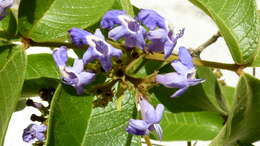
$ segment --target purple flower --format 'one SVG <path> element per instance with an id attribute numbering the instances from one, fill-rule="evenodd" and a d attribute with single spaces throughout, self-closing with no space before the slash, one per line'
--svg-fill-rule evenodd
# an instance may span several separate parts
<path id="1" fill-rule="evenodd" d="M 13 5 L 14 1 L 15 0 L 0 0 L 0 20 L 2 20 L 7 14 L 7 9 L 11 7 Z"/>
<path id="2" fill-rule="evenodd" d="M 165 75 L 157 75 L 156 77 L 156 81 L 161 84 L 169 88 L 180 88 L 170 97 L 176 97 L 182 95 L 189 87 L 190 86 L 194 86 L 205 81 L 202 79 L 196 79 L 195 77 L 196 71 L 194 66 L 192 62 L 192 58 L 188 50 L 184 47 L 180 47 L 179 50 L 179 60 L 174 60 L 171 64 L 173 68 L 174 68 L 176 72 L 164 74 Z"/>
<path id="3" fill-rule="evenodd" d="M 68 59 L 66 47 L 64 46 L 61 47 L 53 51 L 53 57 L 56 63 L 59 68 L 61 74 L 62 82 L 65 84 L 72 86 L 76 89 L 78 95 L 79 94 L 83 94 L 84 90 L 84 85 L 88 84 L 95 78 L 95 74 L 94 73 L 86 72 L 84 71 L 84 67 L 83 60 L 79 59 L 75 59 L 72 67 L 68 66 L 66 66 L 66 63 Z"/>
<path id="4" fill-rule="evenodd" d="M 139 120 L 131 119 L 130 118 L 128 126 L 126 129 L 127 132 L 131 134 L 138 135 L 145 135 L 149 134 L 150 131 L 155 130 L 160 139 L 162 138 L 162 130 L 159 124 L 162 118 L 164 110 L 164 106 L 162 104 L 158 104 L 155 110 L 152 105 L 148 103 L 148 101 L 143 98 L 142 98 L 140 102 L 141 113 L 143 120 Z"/>
<path id="5" fill-rule="evenodd" d="M 138 21 L 147 27 L 151 30 L 155 30 L 156 28 L 157 27 L 165 29 L 167 29 L 167 25 L 165 19 L 155 11 L 154 10 L 146 9 L 141 9 L 140 12 L 139 12 L 137 17 Z"/>
<path id="6" fill-rule="evenodd" d="M 118 49 L 115 48 L 106 42 L 104 37 L 99 29 L 97 29 L 94 35 L 86 31 L 75 28 L 74 28 L 70 30 L 70 34 L 73 41 L 74 43 L 78 45 L 85 44 L 89 46 L 88 50 L 84 53 L 83 58 L 84 63 L 86 64 L 96 59 L 98 59 L 100 62 L 103 68 L 106 72 L 110 70 L 112 67 L 112 60 L 111 62 L 112 57 L 116 57 L 118 59 L 121 57 L 122 53 L 122 51 Z"/>
<path id="7" fill-rule="evenodd" d="M 82 47 L 84 45 L 88 45 L 86 38 L 86 36 L 90 35 L 92 34 L 84 30 L 76 28 L 73 28 L 68 31 L 70 35 L 72 43 L 79 47 Z"/>
<path id="8" fill-rule="evenodd" d="M 177 40 L 182 37 L 184 33 L 184 29 L 180 30 L 180 31 L 178 34 L 174 35 L 172 30 L 164 29 L 160 29 L 162 28 L 152 31 L 148 32 L 147 37 L 147 39 L 151 41 L 151 43 L 148 47 L 148 51 L 155 52 L 164 52 L 164 57 L 165 59 L 169 57 L 172 53 L 172 52 L 175 47 L 177 43 Z"/>
<path id="9" fill-rule="evenodd" d="M 43 141 L 45 140 L 45 132 L 47 129 L 48 128 L 44 125 L 41 125 L 31 124 L 26 128 L 24 129 L 22 137 L 23 137 L 23 141 L 28 142 L 28 143 L 34 141 L 34 140 Z"/>
<path id="10" fill-rule="evenodd" d="M 116 25 L 120 25 L 121 23 L 119 19 L 118 18 L 119 15 L 126 15 L 126 12 L 122 10 L 110 10 L 112 11 L 108 11 L 103 17 L 101 23 L 101 27 L 103 28 L 110 29 Z"/>
<path id="11" fill-rule="evenodd" d="M 126 46 L 131 48 L 136 47 L 143 49 L 145 46 L 144 33 L 145 35 L 146 30 L 133 18 L 127 15 L 126 15 L 124 11 L 114 10 L 110 11 L 108 11 L 104 16 L 101 22 L 101 27 L 104 28 L 109 28 L 109 29 L 113 28 L 113 29 L 109 31 L 108 37 L 115 41 L 120 39 L 123 38 L 125 39 L 125 44 Z M 114 28 L 115 25 L 119 25 L 115 27 Z"/>

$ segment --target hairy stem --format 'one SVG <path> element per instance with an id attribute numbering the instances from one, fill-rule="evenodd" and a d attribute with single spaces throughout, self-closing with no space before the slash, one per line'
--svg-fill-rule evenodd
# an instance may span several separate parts
<path id="1" fill-rule="evenodd" d="M 146 135 L 145 137 L 144 135 L 144 139 L 147 145 L 148 146 L 152 146 L 152 144 L 150 140 L 150 137 Z"/>
<path id="2" fill-rule="evenodd" d="M 55 47 L 66 46 L 68 48 L 88 48 L 88 46 L 86 45 L 80 46 L 80 47 L 75 45 L 71 43 L 63 42 L 36 42 L 30 39 L 23 38 L 22 41 L 23 43 L 29 45 L 27 46 L 32 46 L 47 47 Z M 124 46 L 118 43 L 108 40 L 106 41 L 108 42 L 113 46 L 117 48 L 124 49 Z"/>
<path id="3" fill-rule="evenodd" d="M 218 33 L 214 35 L 209 39 L 194 50 L 191 51 L 193 51 L 193 55 L 194 54 L 197 56 L 199 56 L 202 51 L 209 46 L 217 41 L 217 40 L 221 35 L 219 31 Z"/>
<path id="4" fill-rule="evenodd" d="M 247 66 L 243 65 L 231 64 L 215 62 L 202 60 L 196 57 L 193 57 L 193 63 L 198 66 L 204 66 L 223 69 L 234 71 L 238 73 L 239 74 L 241 74 L 241 70 Z M 161 61 L 165 61 L 170 62 L 174 60 L 177 60 L 178 58 L 178 56 L 176 55 L 171 55 L 169 58 L 165 59 L 164 60 L 163 54 L 155 53 L 153 54 L 151 54 L 145 55 L 146 60 L 147 59 Z"/>

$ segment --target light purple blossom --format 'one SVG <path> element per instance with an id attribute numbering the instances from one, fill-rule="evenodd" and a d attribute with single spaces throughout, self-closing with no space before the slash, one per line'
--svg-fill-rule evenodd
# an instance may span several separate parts
<path id="1" fill-rule="evenodd" d="M 180 88 L 170 97 L 176 97 L 182 95 L 190 86 L 194 86 L 205 81 L 202 79 L 196 79 L 195 75 L 196 73 L 196 71 L 194 66 L 192 62 L 192 58 L 188 50 L 184 47 L 180 47 L 179 50 L 179 60 L 174 60 L 171 64 L 173 68 L 174 68 L 176 72 L 169 73 L 162 75 L 157 75 L 156 77 L 156 81 L 161 84 L 169 88 Z"/>
<path id="2" fill-rule="evenodd" d="M 142 117 L 143 120 L 139 120 L 131 119 L 130 118 L 128 126 L 126 129 L 127 132 L 131 134 L 138 135 L 145 135 L 149 134 L 150 131 L 155 130 L 157 134 L 160 139 L 162 138 L 162 134 L 163 132 L 159 124 L 162 118 L 164 110 L 164 106 L 162 104 L 158 104 L 156 108 L 156 109 L 146 100 L 143 97 L 140 102 L 141 113 Z"/>
<path id="3" fill-rule="evenodd" d="M 155 11 L 154 10 L 146 9 L 141 9 L 139 13 L 138 12 L 137 20 L 141 23 L 147 27 L 151 30 L 155 30 L 158 27 L 163 29 L 167 29 L 167 24 L 164 18 Z"/>
<path id="4" fill-rule="evenodd" d="M 86 36 L 90 35 L 92 34 L 84 30 L 76 28 L 73 28 L 68 31 L 70 35 L 72 43 L 79 47 L 82 47 L 84 45 L 88 45 L 86 38 Z"/>
<path id="5" fill-rule="evenodd" d="M 84 53 L 83 58 L 84 63 L 86 64 L 96 59 L 97 59 L 100 61 L 101 65 L 106 72 L 110 70 L 112 67 L 112 57 L 114 57 L 118 59 L 121 57 L 122 53 L 123 52 L 119 49 L 115 48 L 106 42 L 104 37 L 100 30 L 98 28 L 95 33 L 84 36 L 84 37 L 86 40 L 87 45 L 89 46 L 88 50 Z"/>
<path id="6" fill-rule="evenodd" d="M 72 67 L 66 65 L 67 59 L 68 61 L 67 51 L 65 46 L 61 46 L 61 47 L 53 51 L 53 57 L 59 69 L 61 74 L 61 78 L 63 83 L 74 87 L 76 90 L 78 95 L 79 94 L 83 94 L 85 85 L 90 83 L 95 77 L 95 74 L 90 72 L 86 72 L 84 71 L 84 67 L 83 60 L 79 59 L 75 59 Z"/>
<path id="7" fill-rule="evenodd" d="M 137 47 L 142 49 L 146 46 L 145 45 L 144 35 L 146 31 L 135 19 L 130 16 L 127 15 L 121 11 L 121 13 L 118 13 L 118 10 L 111 10 L 113 11 L 108 11 L 104 16 L 101 22 L 101 27 L 104 28 L 109 28 L 109 29 L 113 28 L 113 29 L 109 31 L 108 37 L 115 41 L 120 39 L 123 38 L 125 39 L 125 45 L 130 48 Z M 114 13 L 117 12 L 116 14 Z"/>
<path id="8" fill-rule="evenodd" d="M 23 137 L 23 141 L 27 142 L 29 143 L 35 141 L 33 140 L 44 141 L 45 139 L 45 132 L 47 129 L 48 128 L 44 125 L 41 125 L 31 124 L 26 128 L 24 129 L 22 137 Z"/>
<path id="9" fill-rule="evenodd" d="M 164 57 L 165 59 L 169 57 L 174 49 L 177 43 L 177 40 L 182 37 L 184 33 L 184 29 L 180 30 L 180 32 L 175 35 L 174 35 L 172 30 L 166 29 L 162 29 L 160 28 L 155 30 L 147 33 L 147 39 L 151 41 L 151 42 L 148 47 L 148 51 L 153 52 L 164 52 Z"/>
<path id="10" fill-rule="evenodd" d="M 118 16 L 122 15 L 126 15 L 126 12 L 122 10 L 111 10 L 107 12 L 103 17 L 101 21 L 101 27 L 103 28 L 110 29 L 116 25 L 120 25 L 121 23 L 119 19 L 118 20 Z"/>
<path id="11" fill-rule="evenodd" d="M 0 20 L 2 20 L 7 14 L 7 9 L 11 7 L 13 5 L 14 1 L 15 0 L 0 0 Z"/>

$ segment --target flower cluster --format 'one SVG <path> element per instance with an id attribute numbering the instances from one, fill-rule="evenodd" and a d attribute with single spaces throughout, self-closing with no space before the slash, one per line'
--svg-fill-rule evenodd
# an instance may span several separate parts
<path id="1" fill-rule="evenodd" d="M 15 0 L 0 0 L 0 20 L 2 20 L 7 14 L 7 9 L 11 7 L 13 5 L 14 1 Z"/>
<path id="2" fill-rule="evenodd" d="M 109 38 L 116 41 L 120 39 L 124 38 L 125 42 L 125 46 L 130 48 L 137 47 L 143 50 L 144 49 L 150 52 L 164 52 L 164 57 L 167 58 L 170 56 L 173 50 L 177 43 L 177 40 L 183 36 L 184 30 L 183 28 L 178 34 L 174 35 L 173 31 L 167 25 L 165 19 L 156 12 L 152 10 L 141 9 L 136 19 L 132 18 L 132 17 L 127 15 L 124 11 L 118 10 L 112 10 L 107 12 L 103 17 L 101 23 L 101 27 L 104 28 L 110 29 L 108 36 Z M 145 26 L 150 30 L 148 31 L 143 27 Z M 146 38 L 150 42 L 146 44 Z M 140 25 L 143 24 L 144 26 Z"/>
<path id="3" fill-rule="evenodd" d="M 138 48 L 146 52 L 155 52 L 164 53 L 164 59 L 168 58 L 172 53 L 177 43 L 178 39 L 182 37 L 184 33 L 184 29 L 180 30 L 180 33 L 174 34 L 173 30 L 169 28 L 165 19 L 153 10 L 141 9 L 136 18 L 127 15 L 125 11 L 119 10 L 112 10 L 107 12 L 103 17 L 100 24 L 102 29 L 109 29 L 108 36 L 111 39 L 115 41 L 123 40 L 126 48 Z M 84 54 L 82 59 L 75 59 L 72 67 L 65 65 L 68 59 L 66 47 L 62 46 L 53 52 L 53 57 L 59 69 L 63 83 L 74 87 L 78 94 L 83 94 L 85 85 L 90 83 L 95 78 L 95 74 L 91 71 L 84 71 L 84 66 L 94 60 L 98 60 L 106 73 L 112 68 L 112 58 L 114 57 L 118 60 L 122 55 L 122 51 L 114 47 L 107 42 L 100 29 L 96 29 L 95 33 L 93 34 L 85 30 L 74 28 L 68 30 L 72 43 L 79 47 L 89 47 Z M 203 82 L 203 79 L 195 79 L 195 68 L 192 62 L 192 58 L 188 50 L 184 47 L 179 47 L 179 60 L 176 60 L 171 63 L 176 72 L 156 76 L 156 82 L 170 88 L 181 88 L 170 97 L 179 96 L 187 90 L 189 86 L 193 86 Z M 126 131 L 129 133 L 137 135 L 146 135 L 150 133 L 150 131 L 155 130 L 161 140 L 162 136 L 162 130 L 159 123 L 162 118 L 164 107 L 162 104 L 158 104 L 155 110 L 153 107 L 145 98 L 141 97 L 139 102 L 141 110 L 142 120 L 130 119 Z"/>

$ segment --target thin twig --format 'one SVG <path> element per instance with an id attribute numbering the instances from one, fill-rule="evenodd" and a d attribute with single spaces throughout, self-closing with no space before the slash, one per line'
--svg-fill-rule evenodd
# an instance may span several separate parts
<path id="1" fill-rule="evenodd" d="M 202 60 L 196 57 L 193 57 L 193 63 L 198 66 L 204 66 L 223 69 L 234 71 L 238 73 L 238 74 L 242 73 L 242 69 L 246 67 L 245 65 L 230 64 L 224 63 L 215 62 Z M 145 58 L 148 59 L 160 61 L 165 61 L 170 62 L 174 60 L 177 60 L 178 58 L 178 56 L 176 55 L 171 55 L 169 58 L 165 59 L 164 60 L 163 54 L 155 53 L 153 54 L 151 54 L 145 55 Z"/>
<path id="2" fill-rule="evenodd" d="M 193 54 L 196 54 L 194 55 L 199 56 L 202 51 L 209 46 L 217 41 L 217 39 L 221 36 L 220 32 L 218 32 L 205 42 L 195 49 L 193 50 Z"/>
<path id="3" fill-rule="evenodd" d="M 148 146 L 152 146 L 152 144 L 149 136 L 145 135 L 144 138 L 147 145 Z"/>

